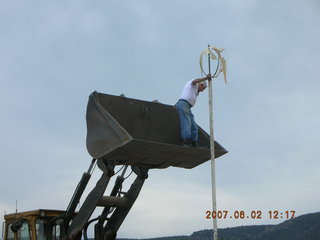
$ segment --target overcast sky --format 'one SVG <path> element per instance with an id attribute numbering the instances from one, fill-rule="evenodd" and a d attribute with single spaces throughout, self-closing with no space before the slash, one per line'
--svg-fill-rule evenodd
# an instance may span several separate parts
<path id="1" fill-rule="evenodd" d="M 15 201 L 18 200 L 18 211 L 24 211 L 42 208 L 49 209 L 65 209 L 82 174 L 88 168 L 91 158 L 86 149 L 86 131 L 85 112 L 89 94 L 94 91 L 117 95 L 124 94 L 128 97 L 151 101 L 156 99 L 165 104 L 175 104 L 186 81 L 200 76 L 199 55 L 208 43 L 220 48 L 226 48 L 222 55 L 227 59 L 229 85 L 224 85 L 222 76 L 214 81 L 215 138 L 230 152 L 216 161 L 217 205 L 218 210 L 229 210 L 262 211 L 262 219 L 224 219 L 217 221 L 220 228 L 253 224 L 276 224 L 284 220 L 269 219 L 268 210 L 295 210 L 297 215 L 319 211 L 320 155 L 319 61 L 320 51 L 320 2 L 316 0 L 299 1 L 295 0 L 264 1 L 252 0 L 230 0 L 226 1 L 208 0 L 187 1 L 179 0 L 62 1 L 24 0 L 20 1 L 0 1 L 0 134 L 1 169 L 0 178 L 0 217 L 15 210 Z M 211 208 L 211 194 L 210 161 L 192 170 L 173 168 L 151 171 L 138 199 L 119 231 L 118 236 L 135 238 L 174 235 L 188 235 L 195 231 L 212 227 L 212 221 L 205 219 L 205 212 Z M 200 95 L 193 111 L 199 125 L 209 131 L 208 97 L 206 92 Z M 92 179 L 91 188 L 101 173 L 97 167 Z M 131 184 L 133 177 L 126 180 Z"/>

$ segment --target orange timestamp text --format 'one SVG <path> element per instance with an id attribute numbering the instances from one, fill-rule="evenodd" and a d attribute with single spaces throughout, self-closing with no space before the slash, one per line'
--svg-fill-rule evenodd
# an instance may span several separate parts
<path id="1" fill-rule="evenodd" d="M 271 210 L 266 213 L 262 211 L 258 210 L 247 211 L 241 210 L 230 211 L 226 210 L 220 211 L 208 211 L 210 210 L 206 211 L 206 219 L 262 219 L 266 218 L 273 219 L 290 219 L 294 218 L 296 211 L 294 210 L 284 210 L 286 211 Z"/>

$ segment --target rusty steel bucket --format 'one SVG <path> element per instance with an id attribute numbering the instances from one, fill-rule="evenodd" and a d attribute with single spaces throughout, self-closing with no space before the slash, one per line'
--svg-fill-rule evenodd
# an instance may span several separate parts
<path id="1" fill-rule="evenodd" d="M 106 159 L 115 165 L 133 165 L 142 166 L 150 168 L 166 168 L 170 166 L 185 168 L 189 169 L 197 166 L 210 159 L 210 140 L 209 136 L 204 130 L 199 127 L 199 145 L 207 148 L 201 148 L 185 147 L 180 145 L 180 133 L 179 118 L 174 106 L 153 102 L 139 100 L 125 97 L 93 92 L 89 97 L 86 116 L 87 124 L 87 137 L 86 142 L 88 151 L 91 156 L 96 159 Z M 215 152 L 216 158 L 228 152 L 217 142 L 215 142 Z"/>

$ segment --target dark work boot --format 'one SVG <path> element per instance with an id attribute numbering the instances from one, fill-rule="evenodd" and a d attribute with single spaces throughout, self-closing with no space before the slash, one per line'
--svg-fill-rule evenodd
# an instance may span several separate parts
<path id="1" fill-rule="evenodd" d="M 194 147 L 200 149 L 210 149 L 210 147 L 205 146 L 201 146 L 200 148 L 198 141 L 192 141 L 192 147 Z"/>
<path id="2" fill-rule="evenodd" d="M 192 141 L 192 147 L 197 147 L 195 148 L 199 147 L 198 141 Z"/>
<path id="3" fill-rule="evenodd" d="M 182 139 L 182 143 L 181 141 L 182 146 L 188 147 L 192 147 L 192 144 L 190 139 Z"/>

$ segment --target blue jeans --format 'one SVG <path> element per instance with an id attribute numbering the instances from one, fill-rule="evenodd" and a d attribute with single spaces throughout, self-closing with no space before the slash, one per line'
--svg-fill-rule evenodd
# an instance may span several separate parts
<path id="1" fill-rule="evenodd" d="M 191 111 L 191 105 L 185 101 L 179 100 L 175 106 L 177 110 L 179 116 L 180 122 L 180 128 L 181 136 L 182 140 L 186 140 L 190 139 L 193 141 L 198 141 L 198 127 L 194 119 L 194 116 Z"/>

